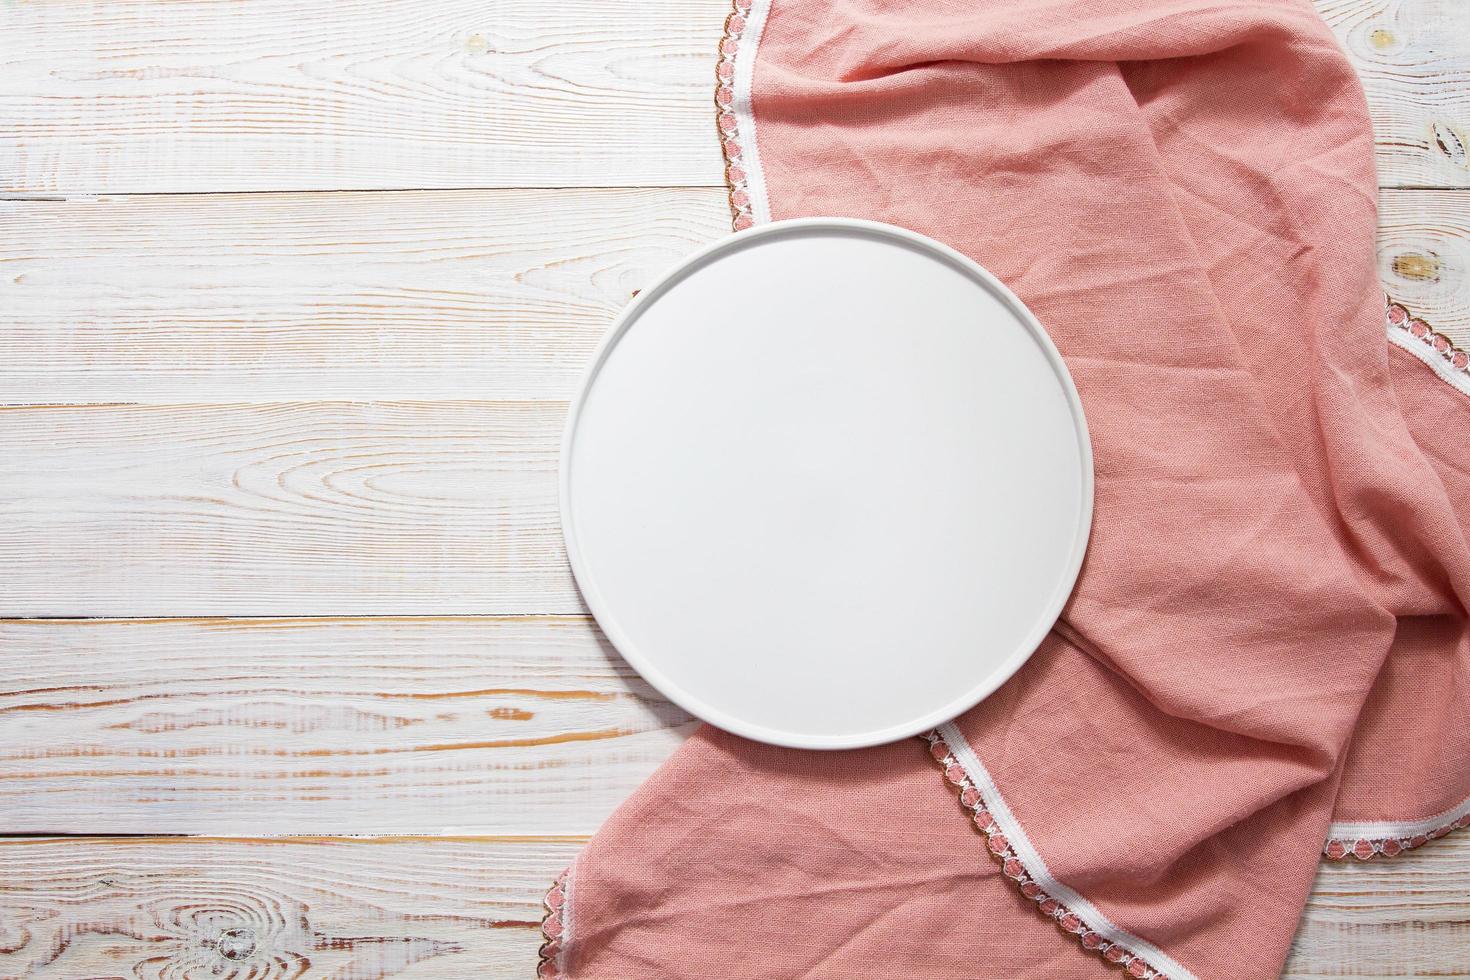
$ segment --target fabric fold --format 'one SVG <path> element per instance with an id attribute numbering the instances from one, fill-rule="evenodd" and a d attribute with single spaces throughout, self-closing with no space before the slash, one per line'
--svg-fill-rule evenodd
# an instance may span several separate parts
<path id="1" fill-rule="evenodd" d="M 837 754 L 760 747 L 705 727 L 611 818 L 576 863 L 576 936 L 543 975 L 583 977 L 1092 977 L 1110 963 L 1139 978 L 1271 977 L 1279 973 L 1321 855 L 1391 856 L 1462 823 L 1470 809 L 1469 470 L 1452 434 L 1470 418 L 1459 353 L 1401 305 L 1385 304 L 1375 273 L 1376 190 L 1371 129 L 1357 77 L 1306 0 L 1214 4 L 1196 0 L 908 0 L 736 0 L 721 43 L 715 95 L 735 229 L 772 219 L 827 214 L 891 221 L 953 245 L 998 275 L 1039 316 L 1069 365 L 1088 415 L 1098 476 L 1094 531 L 1082 577 L 1057 629 L 1010 683 L 929 740 Z"/>

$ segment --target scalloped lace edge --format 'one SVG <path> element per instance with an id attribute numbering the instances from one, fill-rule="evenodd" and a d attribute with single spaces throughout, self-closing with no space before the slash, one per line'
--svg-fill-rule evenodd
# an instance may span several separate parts
<path id="1" fill-rule="evenodd" d="M 739 232 L 769 219 L 769 207 L 765 197 L 763 177 L 756 142 L 751 93 L 755 57 L 770 0 L 732 0 L 731 12 L 727 15 L 718 50 L 715 97 L 716 126 L 721 146 L 733 230 Z"/>
<path id="2" fill-rule="evenodd" d="M 1039 913 L 1055 922 L 1063 932 L 1073 935 L 1082 947 L 1139 980 L 1196 980 L 1192 973 L 1143 940 L 1112 924 L 1090 903 L 1054 879 L 1025 836 L 979 759 L 957 728 L 951 722 L 921 737 L 928 741 L 929 753 L 955 790 L 976 829 L 984 836 L 988 852 L 999 864 L 1003 875 L 1015 884 L 1023 896 L 1034 902 Z"/>
<path id="3" fill-rule="evenodd" d="M 1322 853 L 1331 860 L 1342 860 L 1350 856 L 1363 861 L 1380 856 L 1391 858 L 1455 831 L 1470 826 L 1470 797 L 1451 809 L 1418 821 L 1333 824 Z"/>
<path id="4" fill-rule="evenodd" d="M 572 867 L 569 867 L 558 876 L 543 898 L 544 912 L 540 928 L 543 941 L 539 949 L 536 976 L 542 980 L 562 980 L 565 976 L 568 951 L 571 943 L 570 912 Z"/>
<path id="5" fill-rule="evenodd" d="M 1470 397 L 1470 352 L 1457 347 L 1449 337 L 1435 330 L 1428 322 L 1410 312 L 1406 305 L 1385 296 L 1385 324 L 1390 342 L 1406 351 L 1429 366 L 1437 376 L 1464 394 Z"/>

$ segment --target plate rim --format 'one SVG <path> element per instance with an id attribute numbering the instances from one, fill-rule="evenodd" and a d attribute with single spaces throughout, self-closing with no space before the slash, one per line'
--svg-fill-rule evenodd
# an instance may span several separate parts
<path id="1" fill-rule="evenodd" d="M 974 260 L 948 245 L 909 229 L 883 222 L 845 217 L 808 217 L 773 221 L 722 236 L 675 262 L 620 310 L 595 349 L 569 403 L 558 456 L 559 520 L 569 563 L 582 600 L 599 628 L 620 656 L 655 690 L 692 716 L 733 734 L 781 747 L 832 750 L 862 748 L 888 744 L 929 731 L 973 708 L 1005 683 L 1030 659 L 1057 623 L 1074 590 L 1089 546 L 1094 517 L 1095 465 L 1086 415 L 1073 378 L 1052 338 L 1029 308 L 999 279 Z M 684 691 L 651 663 L 623 633 L 604 601 L 578 544 L 572 510 L 570 454 L 589 393 L 611 351 L 649 305 L 686 275 L 721 254 L 764 239 L 798 232 L 825 231 L 891 238 L 947 261 L 994 293 L 1029 331 L 1059 379 L 1071 413 L 1080 449 L 1082 499 L 1079 525 L 1057 592 L 1039 620 L 999 666 L 949 702 L 910 721 L 862 733 L 832 736 L 797 733 L 745 721 L 711 706 Z"/>

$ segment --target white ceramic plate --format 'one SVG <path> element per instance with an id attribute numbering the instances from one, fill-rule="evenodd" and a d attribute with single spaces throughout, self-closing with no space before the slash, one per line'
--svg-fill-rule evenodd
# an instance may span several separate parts
<path id="1" fill-rule="evenodd" d="M 937 242 L 894 226 L 850 220 L 812 219 L 774 223 L 729 237 L 690 257 L 637 298 L 617 319 L 572 406 L 561 454 L 561 518 L 572 567 L 587 604 L 614 646 L 653 687 L 690 712 L 730 732 L 779 745 L 849 749 L 917 734 L 968 709 L 1012 676 L 1052 627 L 1078 575 L 1090 527 L 1093 489 L 1090 446 L 1077 393 L 1055 347 L 1021 301 L 974 262 Z"/>

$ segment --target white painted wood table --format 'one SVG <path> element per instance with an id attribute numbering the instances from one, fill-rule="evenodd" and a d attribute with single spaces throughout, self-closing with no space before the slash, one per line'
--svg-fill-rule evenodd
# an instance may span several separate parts
<path id="1" fill-rule="evenodd" d="M 3 0 L 0 20 L 0 617 L 0 977 L 517 977 L 532 971 L 540 891 L 613 807 L 681 741 L 691 723 L 629 673 L 586 617 L 565 564 L 556 517 L 555 468 L 564 401 L 609 318 L 660 268 L 728 227 L 710 108 L 713 55 L 727 0 L 117 0 Z M 1319 0 L 1363 74 L 1380 140 L 1383 277 L 1391 291 L 1465 344 L 1470 336 L 1470 6 L 1465 0 Z M 1389 863 L 1324 867 L 1287 974 L 1292 977 L 1470 977 L 1470 839 L 1461 836 Z"/>

